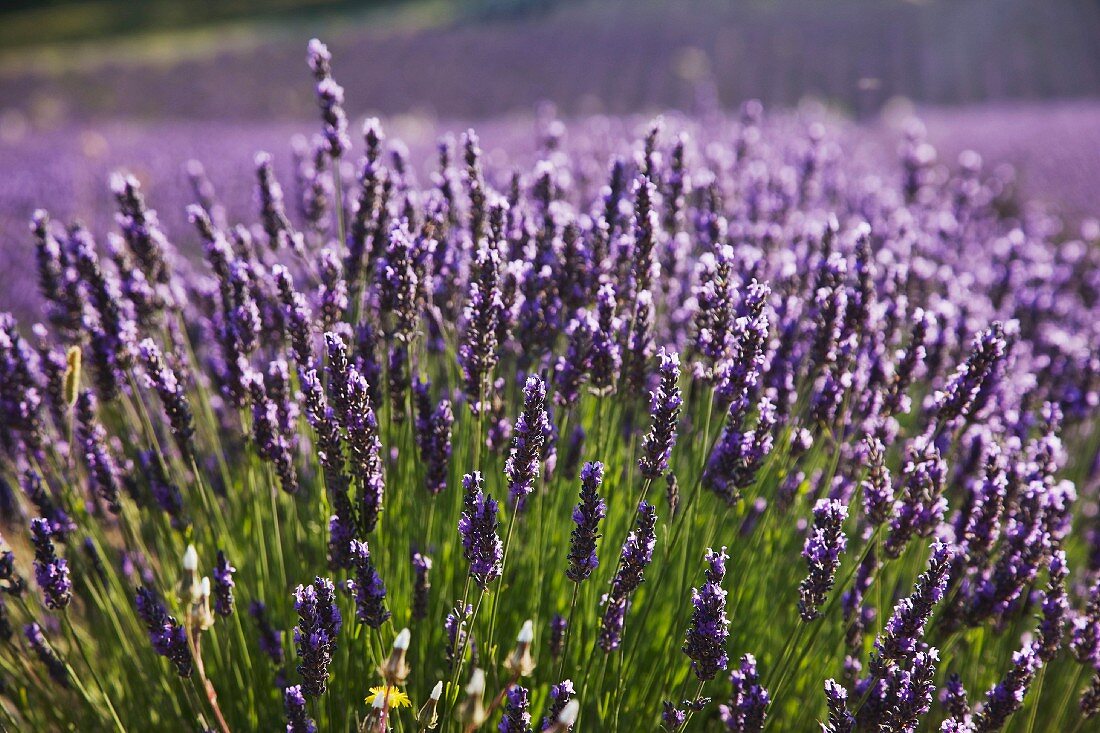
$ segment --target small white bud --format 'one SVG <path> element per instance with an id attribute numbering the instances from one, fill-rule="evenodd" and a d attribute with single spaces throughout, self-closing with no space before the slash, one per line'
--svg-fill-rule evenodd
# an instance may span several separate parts
<path id="1" fill-rule="evenodd" d="M 211 593 L 211 582 L 209 577 L 203 576 L 201 583 L 201 592 L 203 597 L 209 597 Z"/>
<path id="2" fill-rule="evenodd" d="M 411 638 L 411 631 L 407 628 L 403 628 L 396 637 L 393 643 L 393 648 L 399 650 L 408 650 Z"/>
<path id="3" fill-rule="evenodd" d="M 384 690 L 376 693 L 372 702 L 372 707 L 376 709 L 382 709 L 385 705 L 386 698 L 386 694 Z"/>
<path id="4" fill-rule="evenodd" d="M 470 680 L 466 688 L 466 694 L 472 696 L 484 694 L 486 683 L 484 670 L 476 667 L 472 672 Z"/>
<path id="5" fill-rule="evenodd" d="M 197 571 L 198 565 L 198 556 L 196 548 L 192 545 L 188 545 L 182 559 L 183 567 L 186 571 L 191 572 Z"/>
<path id="6" fill-rule="evenodd" d="M 438 701 L 441 697 L 443 689 L 443 685 L 441 681 L 437 681 L 436 685 L 432 689 L 429 697 L 433 700 Z"/>
<path id="7" fill-rule="evenodd" d="M 530 619 L 524 622 L 516 640 L 520 643 L 524 643 L 528 644 L 532 643 L 534 638 L 533 623 Z"/>
<path id="8" fill-rule="evenodd" d="M 558 723 L 569 728 L 574 725 L 579 715 L 580 707 L 579 700 L 573 699 L 567 703 L 558 716 Z"/>

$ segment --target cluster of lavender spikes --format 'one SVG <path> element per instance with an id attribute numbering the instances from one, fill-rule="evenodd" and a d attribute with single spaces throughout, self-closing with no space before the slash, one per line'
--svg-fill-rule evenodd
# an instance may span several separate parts
<path id="1" fill-rule="evenodd" d="M 416 157 L 367 120 L 360 165 L 352 166 L 347 113 L 326 46 L 311 42 L 308 56 L 321 116 L 321 134 L 297 154 L 293 189 L 284 193 L 278 156 L 256 156 L 257 225 L 231 222 L 200 167 L 190 166 L 197 202 L 188 207 L 203 263 L 182 256 L 130 174 L 112 177 L 119 231 L 102 249 L 86 226 L 59 227 L 40 211 L 31 222 L 45 317 L 27 329 L 0 314 L 0 511 L 28 529 L 29 542 L 0 547 L 0 641 L 14 640 L 0 657 L 0 712 L 45 728 L 65 718 L 41 704 L 61 685 L 106 726 L 121 714 L 151 728 L 195 717 L 227 731 L 280 719 L 290 733 L 345 728 L 387 732 L 413 694 L 418 728 L 495 726 L 504 733 L 569 730 L 583 714 L 586 728 L 762 731 L 767 720 L 789 729 L 918 731 L 940 716 L 943 731 L 1001 731 L 1022 708 L 1084 723 L 1100 713 L 1100 462 L 1096 428 L 1100 389 L 1100 247 L 1013 201 L 1010 181 L 966 158 L 956 171 L 905 142 L 901 166 L 861 168 L 824 124 L 781 117 L 769 126 L 755 104 L 737 118 L 650 124 L 637 146 L 589 128 L 571 148 L 564 124 L 545 120 L 534 151 L 486 149 L 473 131 L 439 143 L 437 168 L 422 186 Z M 148 685 L 158 704 L 139 706 L 113 693 L 168 669 L 202 694 L 175 699 Z M 978 641 L 1000 651 L 970 664 L 954 645 Z M 706 582 L 690 590 L 684 567 L 703 556 Z M 968 704 L 964 683 L 995 680 L 978 703 Z M 82 643 L 117 637 L 119 647 L 86 657 Z M 508 656 L 499 632 L 529 617 Z M 9 695 L 10 670 L 36 670 L 16 690 Z M 1052 710 L 1050 695 L 1079 701 L 1076 711 Z M 147 654 L 130 654 L 138 630 L 148 634 Z M 99 656 L 119 678 L 101 683 Z M 186 545 L 182 566 L 165 555 Z"/>

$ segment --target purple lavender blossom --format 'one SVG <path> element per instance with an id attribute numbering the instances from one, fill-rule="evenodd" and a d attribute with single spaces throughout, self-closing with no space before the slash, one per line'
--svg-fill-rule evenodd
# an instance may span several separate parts
<path id="1" fill-rule="evenodd" d="M 476 415 L 480 414 L 483 407 L 481 402 L 499 358 L 497 333 L 504 308 L 499 284 L 500 256 L 495 247 L 486 240 L 477 240 L 476 247 L 463 318 L 462 334 L 458 354 L 463 373 L 466 395 L 472 411 Z"/>
<path id="2" fill-rule="evenodd" d="M 77 441 L 88 468 L 88 478 L 92 493 L 104 501 L 112 512 L 117 514 L 121 509 L 119 494 L 121 482 L 117 465 L 106 444 L 106 432 L 96 418 L 96 401 L 90 392 L 85 390 L 79 394 L 75 408 L 77 431 Z"/>
<path id="3" fill-rule="evenodd" d="M 301 685 L 288 686 L 284 691 L 284 707 L 287 720 L 286 733 L 316 733 L 316 726 L 313 720 L 309 718 L 306 708 L 306 702 Z"/>
<path id="4" fill-rule="evenodd" d="M 655 508 L 643 500 L 638 507 L 634 528 L 628 535 L 623 545 L 618 569 L 612 581 L 610 590 L 601 601 L 605 607 L 599 634 L 599 646 L 607 653 L 618 648 L 621 643 L 626 614 L 629 610 L 630 598 L 644 580 L 644 572 L 651 560 L 656 539 L 655 533 L 656 517 Z"/>
<path id="5" fill-rule="evenodd" d="M 679 386 L 680 364 L 678 355 L 674 352 L 670 353 L 663 348 L 658 353 L 659 364 L 658 371 L 660 382 L 657 390 L 650 393 L 651 430 L 643 437 L 642 448 L 643 454 L 639 461 L 639 465 L 642 475 L 649 480 L 660 478 L 668 469 L 668 463 L 675 440 L 677 419 L 683 402 Z"/>
<path id="6" fill-rule="evenodd" d="M 1052 555 L 1049 566 L 1049 580 L 1042 602 L 1036 649 L 1042 663 L 1049 663 L 1057 654 L 1061 647 L 1065 634 L 1065 626 L 1069 611 L 1069 603 L 1065 583 L 1069 573 L 1065 552 L 1057 549 Z"/>
<path id="7" fill-rule="evenodd" d="M 867 458 L 869 468 L 867 477 L 861 483 L 864 512 L 870 522 L 877 526 L 882 524 L 888 519 L 894 500 L 890 471 L 885 464 L 885 445 L 876 437 L 869 437 L 865 443 Z"/>
<path id="8" fill-rule="evenodd" d="M 68 606 L 72 596 L 72 586 L 67 561 L 57 556 L 52 538 L 51 524 L 44 518 L 35 518 L 30 524 L 35 557 L 34 565 L 36 582 L 42 591 L 45 603 L 48 608 L 62 610 Z"/>
<path id="9" fill-rule="evenodd" d="M 491 496 L 486 494 L 479 489 L 461 516 L 458 527 L 463 544 L 465 558 L 469 565 L 469 573 L 483 590 L 502 574 L 503 544 L 499 535 L 498 504 Z M 476 473 L 463 479 L 465 483 L 468 479 L 472 482 L 480 481 L 480 473 Z"/>
<path id="10" fill-rule="evenodd" d="M 705 557 L 708 567 L 705 572 L 706 582 L 701 588 L 692 590 L 693 613 L 690 626 L 682 650 L 691 660 L 692 670 L 700 681 L 710 680 L 727 668 L 728 656 L 725 649 L 729 634 L 729 620 L 726 614 L 726 601 L 727 593 L 721 586 L 725 573 L 725 563 L 728 559 L 724 546 L 717 554 L 709 548 Z"/>
<path id="11" fill-rule="evenodd" d="M 524 387 L 524 407 L 514 426 L 511 450 L 505 465 L 505 473 L 508 479 L 509 501 L 514 507 L 522 508 L 524 501 L 534 490 L 535 479 L 539 477 L 542 454 L 549 428 L 549 422 L 546 407 L 546 386 L 542 379 L 536 376 L 529 376 Z"/>
<path id="12" fill-rule="evenodd" d="M 991 733 L 1003 729 L 1009 717 L 1022 707 L 1024 698 L 1032 681 L 1043 664 L 1038 648 L 1033 642 L 1013 654 L 1013 666 L 1002 680 L 987 692 L 985 703 L 974 716 L 975 730 L 979 733 Z"/>
<path id="13" fill-rule="evenodd" d="M 933 397 L 935 405 L 937 425 L 941 427 L 959 418 L 969 417 L 970 410 L 998 361 L 1004 357 L 1007 349 L 1006 330 L 1003 324 L 996 322 L 975 337 L 970 353 L 964 363 L 960 365 L 943 389 L 936 392 Z"/>
<path id="14" fill-rule="evenodd" d="M 599 565 L 596 549 L 599 536 L 598 531 L 600 521 L 606 516 L 606 502 L 597 494 L 603 479 L 603 464 L 599 462 L 588 462 L 582 467 L 581 476 L 580 502 L 574 507 L 572 518 L 576 526 L 572 531 L 566 576 L 575 583 L 579 583 L 588 578 Z"/>
<path id="15" fill-rule="evenodd" d="M 550 698 L 544 715 L 539 726 L 539 731 L 550 731 L 557 722 L 559 716 L 564 708 L 575 695 L 576 691 L 571 680 L 566 679 L 559 683 L 551 685 L 549 693 Z"/>
<path id="16" fill-rule="evenodd" d="M 174 666 L 180 677 L 191 677 L 193 660 L 188 641 L 186 629 L 168 614 L 163 604 L 154 591 L 141 587 L 137 589 L 135 602 L 138 615 L 147 628 L 152 645 L 156 653 L 168 659 Z"/>
<path id="17" fill-rule="evenodd" d="M 321 113 L 323 125 L 322 130 L 328 154 L 334 159 L 338 159 L 350 149 L 351 144 L 347 131 L 347 116 L 343 109 L 344 89 L 334 81 L 331 74 L 331 54 L 325 44 L 315 38 L 310 40 L 308 47 L 307 61 L 316 81 L 316 94 Z"/>
<path id="18" fill-rule="evenodd" d="M 855 719 L 847 707 L 847 701 L 848 695 L 847 690 L 833 679 L 827 679 L 824 684 L 825 695 L 829 713 L 827 725 L 823 727 L 824 733 L 852 733 L 855 725 Z"/>
<path id="19" fill-rule="evenodd" d="M 63 687 L 68 688 L 70 680 L 67 666 L 57 655 L 47 641 L 39 624 L 33 621 L 24 627 L 24 635 L 31 649 L 42 663 L 46 666 L 50 678 Z"/>
<path id="20" fill-rule="evenodd" d="M 235 583 L 232 576 L 237 570 L 228 561 L 223 550 L 218 549 L 217 558 L 213 573 L 213 587 L 214 610 L 219 616 L 228 617 L 233 612 L 234 598 L 233 590 Z"/>
<path id="21" fill-rule="evenodd" d="M 843 525 L 848 515 L 847 506 L 838 501 L 829 499 L 819 499 L 813 510 L 814 521 L 813 527 L 804 544 L 802 555 L 807 563 L 809 574 L 800 584 L 799 614 L 804 621 L 812 621 L 820 616 L 820 609 L 833 585 L 841 556 L 847 545 L 847 539 L 843 532 Z"/>
<path id="22" fill-rule="evenodd" d="M 890 664 L 909 660 L 917 652 L 935 604 L 942 600 L 945 591 L 948 572 L 954 552 L 946 543 L 936 542 L 933 546 L 928 568 L 917 580 L 912 594 L 895 605 L 893 612 L 882 633 L 875 641 L 875 652 L 872 656 L 871 670 L 878 674 Z"/>
<path id="23" fill-rule="evenodd" d="M 193 416 L 188 398 L 174 371 L 166 365 L 159 349 L 152 339 L 145 339 L 139 345 L 138 350 L 144 369 L 146 386 L 158 394 L 169 422 L 174 440 L 184 459 L 189 460 L 194 452 L 193 437 L 194 433 Z"/>
<path id="24" fill-rule="evenodd" d="M 731 673 L 730 677 L 733 688 L 729 702 L 719 706 L 719 716 L 727 731 L 734 733 L 760 733 L 763 729 L 770 698 L 768 691 L 760 684 L 755 659 L 750 653 L 741 657 L 740 666 Z"/>
<path id="25" fill-rule="evenodd" d="M 294 593 L 296 610 L 299 616 L 299 622 L 294 629 L 294 640 L 299 660 L 298 671 L 303 680 L 302 692 L 309 697 L 317 697 L 325 692 L 336 640 L 342 625 L 342 617 L 336 603 L 334 583 L 329 579 L 319 577 L 309 586 L 299 585 Z"/>
<path id="26" fill-rule="evenodd" d="M 350 548 L 355 568 L 355 584 L 356 616 L 358 620 L 370 627 L 377 629 L 393 614 L 384 606 L 387 593 L 385 585 L 377 571 L 365 542 L 351 540 Z"/>
<path id="27" fill-rule="evenodd" d="M 500 733 L 531 733 L 531 716 L 529 712 L 528 690 L 516 684 L 507 689 L 505 693 L 504 712 L 503 717 L 497 728 Z"/>

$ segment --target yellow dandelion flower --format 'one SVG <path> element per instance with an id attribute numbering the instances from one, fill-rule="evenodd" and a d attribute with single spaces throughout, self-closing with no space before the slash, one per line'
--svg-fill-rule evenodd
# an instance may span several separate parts
<path id="1" fill-rule="evenodd" d="M 411 701 L 406 693 L 394 687 L 388 687 L 388 706 L 392 708 L 411 707 Z M 376 697 L 387 693 L 387 688 L 380 686 L 370 688 L 370 694 L 366 700 L 367 704 L 372 704 Z"/>

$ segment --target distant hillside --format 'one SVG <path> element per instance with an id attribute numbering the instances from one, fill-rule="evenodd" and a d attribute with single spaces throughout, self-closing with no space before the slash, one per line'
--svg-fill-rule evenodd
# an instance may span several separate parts
<path id="1" fill-rule="evenodd" d="M 477 0 L 473 3 L 432 2 L 356 3 L 376 11 L 347 10 L 351 3 L 314 0 L 316 13 L 301 15 L 302 0 L 283 0 L 273 5 L 297 13 L 282 18 L 212 26 L 179 34 L 68 47 L 0 53 L 0 103 L 32 116 L 43 113 L 77 119 L 140 118 L 293 119 L 312 114 L 313 106 L 304 63 L 304 40 L 322 33 L 334 51 L 336 72 L 357 112 L 427 111 L 442 117 L 485 117 L 551 100 L 565 113 L 594 111 L 621 112 L 673 107 L 690 108 L 707 99 L 728 107 L 753 96 L 773 105 L 791 104 L 808 94 L 823 97 L 858 113 L 873 111 L 895 94 L 938 105 L 995 100 L 1100 97 L 1100 3 L 1090 0 L 928 0 L 919 3 L 896 0 L 788 0 L 724 2 L 713 0 Z M 385 19 L 400 11 L 415 20 L 393 24 Z M 255 0 L 221 0 L 226 9 Z M 184 7 L 204 7 L 210 3 L 197 0 Z"/>

